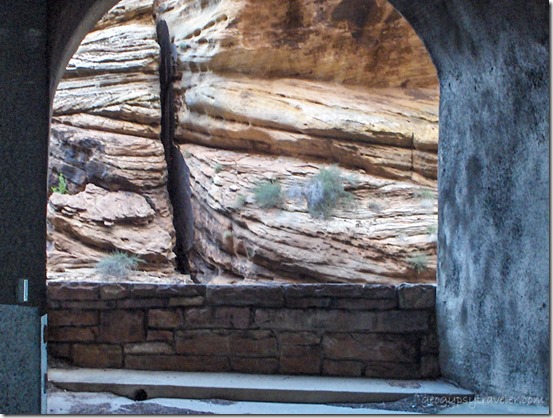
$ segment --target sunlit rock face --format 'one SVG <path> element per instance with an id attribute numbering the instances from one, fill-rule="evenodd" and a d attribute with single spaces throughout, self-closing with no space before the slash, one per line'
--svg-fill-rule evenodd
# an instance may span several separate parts
<path id="1" fill-rule="evenodd" d="M 156 211 L 146 197 L 137 193 L 126 191 L 108 191 L 89 182 L 84 191 L 73 195 L 54 193 L 49 199 L 48 214 L 52 229 L 56 231 L 57 245 L 60 250 L 57 260 L 58 264 L 65 261 L 76 266 L 86 267 L 94 260 L 100 257 L 106 252 L 115 249 L 137 255 L 142 259 L 144 268 L 157 270 L 166 263 L 166 259 L 172 252 L 170 232 L 165 230 L 163 224 L 155 222 Z"/>
<path id="2" fill-rule="evenodd" d="M 157 0 L 158 17 L 168 21 L 179 56 L 179 67 L 183 73 L 179 86 L 181 97 L 177 134 L 179 141 L 229 149 L 330 160 L 349 168 L 360 168 L 371 174 L 435 186 L 438 131 L 438 84 L 435 70 L 423 45 L 406 21 L 385 1 L 346 0 L 308 1 L 288 1 L 228 0 L 212 1 L 190 0 Z"/>
<path id="3" fill-rule="evenodd" d="M 435 260 L 433 256 L 420 259 L 426 264 L 422 270 L 417 270 L 415 252 L 433 254 L 435 250 L 436 230 L 436 198 L 422 187 L 409 182 L 396 181 L 358 172 L 350 181 L 345 181 L 347 191 L 353 194 L 352 199 L 339 202 L 329 218 L 315 216 L 309 211 L 305 197 L 294 197 L 292 192 L 327 165 L 289 157 L 239 153 L 232 151 L 207 148 L 195 145 L 181 146 L 188 157 L 195 194 L 193 202 L 196 215 L 196 245 L 203 258 L 218 268 L 216 282 L 233 281 L 242 276 L 248 281 L 263 279 L 296 282 L 375 282 L 398 283 L 406 281 L 425 282 L 434 280 Z M 281 185 L 283 202 L 274 208 L 263 208 L 258 204 L 254 190 L 257 184 L 268 179 Z M 341 170 L 343 175 L 352 175 L 351 171 Z"/>
<path id="4" fill-rule="evenodd" d="M 52 194 L 48 206 L 48 269 L 52 271 L 92 266 L 105 255 L 117 250 L 140 256 L 143 261 L 141 267 L 150 270 L 169 272 L 174 270 L 172 211 L 166 189 L 167 176 L 163 148 L 158 139 L 160 127 L 159 83 L 157 72 L 159 48 L 156 39 L 151 0 L 124 0 L 112 9 L 87 36 L 70 62 L 55 98 L 50 141 L 50 185 L 57 185 L 59 172 L 67 179 L 70 195 Z M 138 209 L 147 216 L 137 216 Z"/>
<path id="5" fill-rule="evenodd" d="M 365 282 L 433 281 L 435 274 L 436 200 L 434 190 L 437 176 L 438 115 L 439 92 L 436 72 L 423 45 L 405 20 L 386 1 L 244 0 L 157 0 L 156 17 L 167 20 L 178 54 L 178 112 L 177 139 L 191 169 L 196 215 L 196 248 L 203 262 L 215 267 L 215 281 L 272 279 L 294 281 Z M 284 189 L 303 182 L 330 164 L 338 164 L 345 177 L 355 175 L 359 182 L 349 186 L 355 205 L 337 209 L 329 219 L 315 219 L 309 214 L 305 203 L 288 199 L 278 208 L 267 210 L 255 203 L 254 189 L 259 182 L 269 179 L 280 182 Z M 237 209 L 236 200 L 246 203 Z"/>
<path id="6" fill-rule="evenodd" d="M 55 185 L 59 171 L 67 175 L 70 191 L 85 200 L 124 191 L 144 197 L 154 213 L 146 220 L 97 222 L 57 196 L 49 204 L 49 266 L 52 270 L 73 267 L 88 267 L 108 251 L 117 248 L 146 257 L 149 269 L 174 269 L 172 213 L 166 190 L 166 172 L 159 132 L 158 46 L 155 39 L 155 19 L 166 19 L 179 57 L 175 82 L 177 125 L 176 140 L 190 169 L 196 227 L 193 263 L 201 280 L 216 283 L 247 283 L 270 280 L 294 282 L 429 282 L 435 279 L 437 209 L 436 194 L 439 92 L 436 73 L 424 47 L 406 21 L 386 1 L 356 0 L 154 0 L 121 1 L 87 37 L 70 63 L 56 97 L 50 149 L 51 183 Z M 328 218 L 318 218 L 309 213 L 305 199 L 290 197 L 289 192 L 331 165 L 337 165 L 344 179 L 356 179 L 343 184 L 352 197 L 350 203 L 338 205 Z M 253 191 L 261 181 L 279 182 L 284 196 L 277 208 L 261 208 Z M 121 241 L 126 227 L 135 243 Z M 99 188 L 90 193 L 89 182 Z"/>
<path id="7" fill-rule="evenodd" d="M 437 87 L 436 72 L 422 43 L 408 24 L 387 1 L 380 0 L 155 0 L 158 16 L 168 21 L 183 67 L 194 72 L 239 73 L 262 79 L 289 77 L 368 87 Z"/>

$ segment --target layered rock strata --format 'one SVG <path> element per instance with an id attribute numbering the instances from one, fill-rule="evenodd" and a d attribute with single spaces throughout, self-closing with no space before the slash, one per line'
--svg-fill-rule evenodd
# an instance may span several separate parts
<path id="1" fill-rule="evenodd" d="M 317 173 L 329 164 L 318 164 L 289 157 L 276 157 L 212 149 L 194 145 L 182 145 L 182 149 L 189 162 L 196 220 L 196 247 L 208 264 L 219 267 L 214 281 L 222 283 L 243 277 L 248 281 L 261 279 L 297 282 L 372 282 L 400 283 L 405 281 L 420 282 L 433 281 L 435 276 L 435 254 L 437 201 L 432 191 L 412 183 L 395 181 L 357 172 L 353 183 L 347 189 L 355 196 L 350 203 L 338 205 L 330 219 L 316 219 L 309 213 L 305 199 L 291 198 L 288 192 Z M 282 184 L 284 202 L 279 208 L 265 209 L 256 204 L 254 190 L 257 184 L 268 179 Z M 414 260 L 421 253 L 428 254 L 424 267 L 418 272 Z"/>
<path id="2" fill-rule="evenodd" d="M 368 173 L 390 178 L 407 179 L 435 186 L 438 130 L 437 119 L 438 86 L 436 72 L 423 45 L 408 24 L 387 1 L 332 0 L 324 1 L 267 1 L 262 3 L 252 0 L 230 1 L 169 0 L 157 2 L 161 17 L 169 23 L 179 55 L 179 66 L 183 73 L 180 85 L 181 101 L 177 137 L 184 143 L 192 142 L 213 147 L 330 160 L 351 168 L 362 168 Z"/>
<path id="3" fill-rule="evenodd" d="M 163 147 L 159 141 L 160 122 L 159 83 L 157 72 L 159 51 L 152 14 L 152 0 L 124 0 L 111 10 L 86 37 L 68 66 L 55 98 L 50 144 L 50 185 L 57 185 L 60 172 L 67 180 L 70 195 L 51 194 L 48 209 L 48 269 L 53 270 L 80 267 L 89 267 L 108 253 L 118 250 L 140 256 L 143 260 L 141 268 L 170 272 L 174 270 L 172 211 L 166 188 L 167 176 Z M 139 207 L 141 215 L 136 215 Z"/>
<path id="4" fill-rule="evenodd" d="M 196 222 L 196 248 L 203 261 L 215 268 L 214 281 L 224 283 L 244 277 L 247 281 L 273 279 L 289 281 L 372 282 L 433 281 L 435 276 L 436 198 L 432 190 L 436 187 L 438 132 L 438 88 L 436 73 L 424 47 L 405 20 L 385 1 L 330 0 L 326 1 L 235 1 L 157 0 L 158 17 L 168 21 L 179 56 L 180 82 L 174 83 L 180 98 L 176 135 L 191 170 Z M 349 189 L 355 196 L 355 206 L 336 211 L 328 220 L 312 219 L 306 207 L 288 199 L 279 209 L 265 210 L 256 205 L 252 190 L 258 182 L 269 179 L 280 181 L 285 189 L 307 179 L 329 164 L 339 164 L 344 176 L 357 175 L 359 183 Z M 246 198 L 246 204 L 237 210 L 235 201 Z"/>
<path id="5" fill-rule="evenodd" d="M 180 110 L 177 137 L 182 143 L 194 143 L 217 148 L 335 162 L 346 168 L 361 169 L 368 173 L 383 177 L 401 180 L 409 180 L 435 187 L 437 175 L 437 144 L 438 128 L 437 109 L 438 93 L 431 89 L 362 89 L 346 86 L 295 79 L 262 80 L 239 75 L 231 77 L 209 74 L 185 74 L 183 78 L 184 92 L 182 97 L 185 104 Z"/>
<path id="6" fill-rule="evenodd" d="M 166 20 L 173 35 L 183 68 L 191 72 L 240 73 L 255 78 L 269 79 L 289 77 L 368 87 L 437 87 L 436 71 L 424 46 L 405 19 L 385 0 L 155 0 L 157 17 Z"/>
<path id="7" fill-rule="evenodd" d="M 385 0 L 276 1 L 232 0 L 157 0 L 152 2 L 125 0 L 113 9 L 87 38 L 69 66 L 56 100 L 51 147 L 52 185 L 59 171 L 68 174 L 70 191 L 86 201 L 89 182 L 110 193 L 131 192 L 144 197 L 155 213 L 148 224 L 125 223 L 146 235 L 158 227 L 167 232 L 158 254 L 146 249 L 152 268 L 173 269 L 174 232 L 166 186 L 167 177 L 160 138 L 159 84 L 157 70 L 158 50 L 152 16 L 166 20 L 178 55 L 175 84 L 176 138 L 190 170 L 195 220 L 194 265 L 202 279 L 219 283 L 273 280 L 296 282 L 433 282 L 435 275 L 437 209 L 435 193 L 437 170 L 438 123 L 438 87 L 436 74 L 425 48 L 404 19 Z M 285 191 L 332 164 L 338 164 L 344 176 L 358 178 L 348 189 L 354 196 L 353 205 L 338 207 L 329 219 L 314 219 L 307 210 L 305 201 L 286 198 L 279 208 L 264 210 L 254 201 L 253 190 L 261 180 L 280 181 Z M 105 235 L 110 222 L 85 225 L 90 218 L 57 197 L 49 205 L 51 267 L 87 266 L 111 248 L 121 248 L 122 242 L 108 247 L 88 235 L 98 226 Z M 128 245 L 120 249 L 135 253 L 138 245 Z M 114 47 L 122 47 L 122 55 L 116 55 Z"/>

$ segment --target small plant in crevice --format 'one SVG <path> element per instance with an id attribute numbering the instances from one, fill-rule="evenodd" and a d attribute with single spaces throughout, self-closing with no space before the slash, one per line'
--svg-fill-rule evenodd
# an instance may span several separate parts
<path id="1" fill-rule="evenodd" d="M 435 198 L 435 194 L 432 190 L 428 189 L 419 189 L 414 193 L 415 197 L 421 200 L 430 200 Z"/>
<path id="2" fill-rule="evenodd" d="M 344 189 L 344 182 L 353 183 L 354 179 L 343 176 L 341 172 L 335 165 L 331 167 L 320 169 L 318 173 L 312 176 L 304 186 L 296 186 L 291 189 L 289 195 L 293 198 L 303 197 L 306 201 L 309 212 L 313 218 L 329 218 L 338 205 L 343 204 L 352 204 L 354 195 Z"/>
<path id="3" fill-rule="evenodd" d="M 137 256 L 131 255 L 118 251 L 117 251 L 112 254 L 104 257 L 95 266 L 96 271 L 103 277 L 110 277 L 122 279 L 128 277 L 131 271 L 137 270 L 139 263 L 143 261 Z"/>
<path id="4" fill-rule="evenodd" d="M 223 165 L 219 163 L 216 163 L 214 167 L 214 171 L 216 174 L 220 173 L 223 169 Z"/>
<path id="5" fill-rule="evenodd" d="M 230 230 L 225 230 L 222 235 L 222 239 L 225 241 L 231 239 L 233 236 L 233 232 Z"/>
<path id="6" fill-rule="evenodd" d="M 428 226 L 427 229 L 428 238 L 430 242 L 437 242 L 437 234 L 438 228 L 437 224 L 433 224 Z"/>
<path id="7" fill-rule="evenodd" d="M 239 194 L 235 200 L 232 206 L 235 209 L 241 209 L 246 203 L 246 196 Z"/>
<path id="8" fill-rule="evenodd" d="M 429 260 L 427 255 L 423 253 L 417 253 L 419 254 L 415 254 L 408 258 L 408 262 L 411 268 L 417 272 L 418 273 L 425 271 L 428 267 Z"/>
<path id="9" fill-rule="evenodd" d="M 368 205 L 368 207 L 371 211 L 375 213 L 379 213 L 382 212 L 383 208 L 381 204 L 377 203 L 378 202 L 371 201 Z"/>
<path id="10" fill-rule="evenodd" d="M 420 202 L 421 207 L 424 208 L 428 209 L 432 208 L 435 202 L 436 198 L 436 194 L 432 190 L 426 189 L 420 189 L 416 191 L 415 191 L 414 195 Z"/>
<path id="11" fill-rule="evenodd" d="M 427 189 L 421 189 L 416 191 L 415 191 L 414 195 L 417 199 L 422 200 L 432 200 L 436 198 L 436 197 L 435 193 L 431 190 Z"/>
<path id="12" fill-rule="evenodd" d="M 434 225 L 429 225 L 427 228 L 427 232 L 429 235 L 433 235 L 437 233 L 438 228 L 437 225 L 433 224 Z"/>
<path id="13" fill-rule="evenodd" d="M 282 186 L 278 180 L 266 180 L 257 184 L 253 190 L 255 201 L 261 208 L 268 208 L 279 207 L 283 203 L 282 190 Z"/>
<path id="14" fill-rule="evenodd" d="M 67 194 L 68 192 L 68 186 L 67 181 L 62 173 L 58 173 L 58 185 L 53 187 L 51 187 L 52 192 L 63 194 Z"/>

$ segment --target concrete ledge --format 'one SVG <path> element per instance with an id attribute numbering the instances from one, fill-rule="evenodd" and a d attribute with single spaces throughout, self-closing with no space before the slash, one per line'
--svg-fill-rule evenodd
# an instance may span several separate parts
<path id="1" fill-rule="evenodd" d="M 159 372 L 153 371 L 103 369 L 50 369 L 48 374 L 50 382 L 61 388 L 72 391 L 109 392 L 134 399 L 140 396 L 144 399 L 158 398 L 209 399 L 213 398 L 240 401 L 314 403 L 356 403 L 394 401 L 417 394 L 426 394 L 445 398 L 464 397 L 467 401 L 473 398 L 473 393 L 441 381 L 409 380 L 384 380 L 380 379 L 294 376 L 280 375 L 276 376 L 228 373 Z"/>

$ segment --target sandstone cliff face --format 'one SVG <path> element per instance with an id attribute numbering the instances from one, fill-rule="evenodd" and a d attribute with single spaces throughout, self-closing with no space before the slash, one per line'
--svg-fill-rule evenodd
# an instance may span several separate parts
<path id="1" fill-rule="evenodd" d="M 179 56 L 178 67 L 182 74 L 175 87 L 179 93 L 177 138 L 191 169 L 196 215 L 196 247 L 202 259 L 217 267 L 215 280 L 224 282 L 234 276 L 248 280 L 271 279 L 298 281 L 378 282 L 433 281 L 435 273 L 436 196 L 431 192 L 436 186 L 438 131 L 438 77 L 425 49 L 406 21 L 385 1 L 330 0 L 242 1 L 157 0 L 158 17 L 168 21 Z M 279 180 L 284 188 L 303 181 L 329 164 L 338 164 L 345 175 L 355 174 L 359 180 L 350 190 L 355 195 L 355 205 L 325 220 L 311 218 L 305 204 L 287 200 L 280 209 L 262 210 L 253 199 L 255 184 L 266 179 Z M 419 253 L 429 256 L 421 272 L 415 270 Z M 236 198 L 246 199 L 246 204 L 237 210 Z"/>
<path id="2" fill-rule="evenodd" d="M 159 84 L 157 73 L 158 47 L 156 42 L 151 0 L 126 0 L 121 2 L 107 14 L 87 36 L 68 66 L 55 98 L 50 144 L 50 185 L 57 184 L 59 173 L 65 174 L 71 195 L 52 194 L 48 207 L 48 270 L 60 270 L 77 267 L 89 267 L 108 253 L 118 249 L 140 256 L 144 261 L 142 268 L 170 272 L 174 270 L 172 215 L 166 188 L 167 179 L 163 148 L 158 139 L 160 127 Z"/>
<path id="3" fill-rule="evenodd" d="M 346 205 L 339 205 L 329 219 L 316 219 L 309 213 L 305 199 L 293 199 L 286 193 L 327 165 L 308 162 L 296 158 L 249 154 L 206 148 L 194 145 L 186 145 L 182 148 L 188 157 L 191 172 L 196 218 L 196 245 L 202 256 L 212 265 L 218 266 L 216 282 L 226 282 L 243 276 L 248 281 L 261 279 L 297 282 L 375 282 L 398 283 L 406 281 L 419 282 L 434 281 L 435 259 L 429 256 L 424 271 L 418 272 L 412 260 L 416 252 L 431 254 L 435 253 L 436 197 L 426 189 L 408 182 L 399 182 L 357 172 L 353 184 L 347 188 L 355 195 L 353 201 Z M 253 191 L 258 183 L 268 179 L 282 183 L 284 203 L 278 208 L 264 209 L 257 204 Z"/>
<path id="4" fill-rule="evenodd" d="M 177 138 L 184 143 L 191 142 L 212 147 L 330 160 L 346 167 L 361 168 L 369 173 L 396 179 L 409 179 L 435 187 L 438 130 L 437 117 L 438 88 L 436 72 L 423 45 L 405 20 L 385 1 L 333 0 L 241 1 L 158 0 L 159 17 L 168 21 L 179 55 L 179 67 L 183 73 L 180 84 L 181 100 Z"/>
<path id="5" fill-rule="evenodd" d="M 436 72 L 423 45 L 408 24 L 386 0 L 155 0 L 158 17 L 165 19 L 171 28 L 183 67 L 193 72 L 238 73 L 246 74 L 255 79 L 290 77 L 369 87 L 437 87 Z"/>
<path id="6" fill-rule="evenodd" d="M 59 172 L 68 173 L 72 193 L 80 192 L 74 200 L 54 196 L 49 203 L 50 239 L 49 264 L 52 269 L 73 266 L 85 267 L 113 247 L 145 256 L 151 269 L 173 269 L 171 209 L 165 189 L 166 173 L 159 136 L 159 101 L 155 28 L 151 15 L 167 20 L 178 54 L 178 78 L 175 82 L 177 119 L 177 141 L 190 168 L 196 224 L 195 265 L 204 281 L 245 283 L 258 280 L 352 282 L 434 281 L 435 275 L 435 241 L 437 209 L 434 193 L 437 172 L 438 108 L 438 86 L 435 71 L 422 44 L 402 17 L 384 0 L 328 0 L 158 0 L 154 1 L 126 0 L 115 7 L 87 38 L 71 62 L 56 98 L 51 145 L 52 184 Z M 264 180 L 280 181 L 286 191 L 333 163 L 347 176 L 355 175 L 357 181 L 347 188 L 354 196 L 354 204 L 338 208 L 329 219 L 313 219 L 304 202 L 286 197 L 280 208 L 261 209 L 252 195 L 256 184 Z M 130 208 L 119 211 L 126 216 L 106 220 L 81 212 L 82 202 L 112 202 L 120 190 L 143 197 L 154 211 L 144 218 L 133 218 Z M 426 253 L 425 269 L 419 269 L 413 257 Z M 133 243 L 122 240 L 125 228 L 132 228 Z M 156 233 L 156 240 L 143 239 Z"/>

